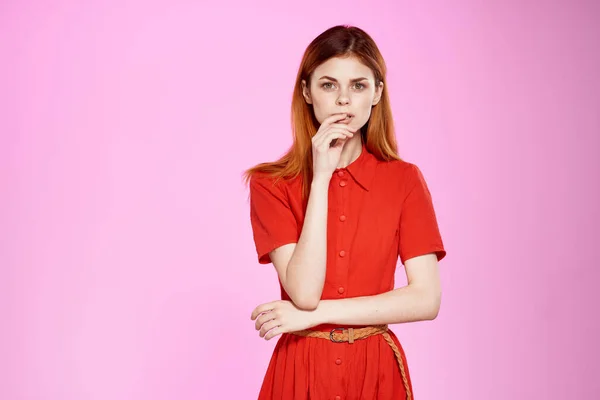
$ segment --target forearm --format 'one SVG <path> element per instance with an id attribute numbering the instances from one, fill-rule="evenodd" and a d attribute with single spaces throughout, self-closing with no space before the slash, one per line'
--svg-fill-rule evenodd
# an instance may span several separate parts
<path id="1" fill-rule="evenodd" d="M 286 285 L 291 287 L 297 298 L 296 302 L 299 307 L 313 309 L 317 306 L 322 294 L 326 272 L 327 250 L 327 226 L 329 178 L 314 178 L 308 200 L 304 223 L 299 239 L 287 267 L 286 276 Z"/>
<path id="2" fill-rule="evenodd" d="M 408 285 L 379 295 L 333 300 L 321 300 L 318 306 L 314 311 L 315 325 L 321 324 L 358 325 L 371 325 L 392 324 L 435 319 L 438 313 L 441 299 L 440 291 L 436 289 Z"/>

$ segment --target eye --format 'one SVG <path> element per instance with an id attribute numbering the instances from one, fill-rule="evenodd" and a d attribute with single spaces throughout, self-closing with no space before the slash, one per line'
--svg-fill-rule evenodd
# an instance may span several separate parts
<path id="1" fill-rule="evenodd" d="M 361 90 L 365 88 L 365 85 L 361 83 L 356 83 L 355 86 L 358 90 Z"/>
<path id="2" fill-rule="evenodd" d="M 322 84 L 321 87 L 326 88 L 324 89 L 329 89 L 333 88 L 333 84 L 330 82 L 326 82 Z"/>

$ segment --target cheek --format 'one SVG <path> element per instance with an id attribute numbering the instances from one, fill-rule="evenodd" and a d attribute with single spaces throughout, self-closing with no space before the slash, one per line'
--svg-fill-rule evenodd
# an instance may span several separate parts
<path id="1" fill-rule="evenodd" d="M 369 94 L 360 94 L 358 95 L 357 95 L 352 99 L 354 104 L 357 109 L 363 111 L 367 111 L 371 109 L 373 98 L 373 96 Z"/>
<path id="2" fill-rule="evenodd" d="M 313 96 L 312 101 L 312 107 L 316 118 L 320 123 L 327 117 L 329 112 L 328 109 L 330 106 L 328 99 L 323 99 L 322 96 Z"/>
<path id="3" fill-rule="evenodd" d="M 361 120 L 364 119 L 364 122 L 366 122 L 370 116 L 372 109 L 372 98 L 368 97 L 361 97 L 357 99 L 354 103 L 356 112 Z"/>
<path id="4" fill-rule="evenodd" d="M 357 126 L 355 127 L 359 128 L 362 128 L 368 121 L 371 115 L 370 110 L 360 114 L 357 118 L 356 122 Z"/>

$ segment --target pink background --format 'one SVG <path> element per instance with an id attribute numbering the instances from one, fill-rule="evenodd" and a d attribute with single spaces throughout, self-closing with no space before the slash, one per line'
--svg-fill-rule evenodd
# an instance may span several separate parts
<path id="1" fill-rule="evenodd" d="M 417 399 L 593 399 L 600 390 L 598 372 L 598 286 L 600 274 L 594 252 L 598 247 L 600 160 L 600 60 L 598 49 L 600 7 L 593 1 L 405 2 L 307 1 L 293 5 L 272 1 L 169 2 L 165 1 L 13 1 L 0 4 L 0 399 L 72 400 L 255 399 L 275 341 L 260 340 L 249 317 L 254 306 L 279 297 L 274 269 L 258 265 L 251 235 L 247 195 L 239 174 L 252 164 L 277 158 L 290 144 L 289 112 L 292 87 L 303 50 L 317 34 L 337 23 L 355 24 L 367 30 L 376 40 L 389 66 L 388 81 L 402 157 L 421 166 L 432 192 L 449 257 L 441 263 L 444 297 L 441 313 L 434 322 L 393 326 L 406 350 Z M 397 285 L 404 285 L 403 270 L 399 268 Z"/>

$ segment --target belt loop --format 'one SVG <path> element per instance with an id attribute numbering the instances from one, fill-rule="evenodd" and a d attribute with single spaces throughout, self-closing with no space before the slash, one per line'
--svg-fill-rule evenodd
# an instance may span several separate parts
<path id="1" fill-rule="evenodd" d="M 348 341 L 350 344 L 354 343 L 354 329 L 352 328 L 348 328 Z"/>

